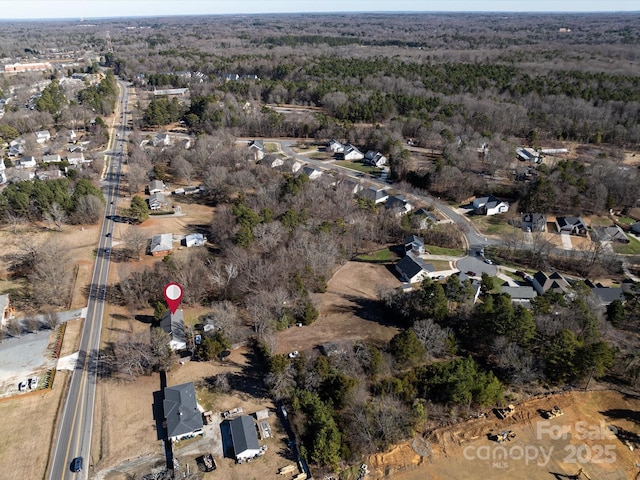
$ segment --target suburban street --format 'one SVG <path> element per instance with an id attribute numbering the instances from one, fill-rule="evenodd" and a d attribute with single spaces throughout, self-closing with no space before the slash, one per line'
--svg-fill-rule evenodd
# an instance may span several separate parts
<path id="1" fill-rule="evenodd" d="M 49 476 L 51 480 L 88 478 L 92 462 L 91 451 L 91 441 L 97 373 L 98 358 L 101 332 L 114 222 L 110 219 L 116 212 L 116 201 L 118 193 L 121 162 L 125 147 L 126 114 L 128 98 L 126 84 L 118 81 L 121 94 L 114 122 L 111 129 L 111 138 L 105 154 L 106 164 L 103 185 L 106 202 L 106 208 L 101 230 L 97 256 L 92 277 L 87 312 L 80 342 L 78 362 L 73 372 L 64 404 L 49 467 Z M 82 471 L 77 473 L 71 471 L 71 463 L 75 457 L 83 457 Z"/>

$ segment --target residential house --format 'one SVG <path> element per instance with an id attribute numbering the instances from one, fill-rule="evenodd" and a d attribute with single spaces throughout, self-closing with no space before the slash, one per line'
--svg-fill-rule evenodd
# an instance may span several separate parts
<path id="1" fill-rule="evenodd" d="M 334 139 L 331 139 L 326 145 L 326 151 L 334 154 L 339 153 L 343 153 L 345 148 L 345 146 L 341 143 Z"/>
<path id="2" fill-rule="evenodd" d="M 84 156 L 85 155 L 81 152 L 69 152 L 71 153 L 67 154 L 67 159 L 70 165 L 78 165 L 86 162 L 87 161 Z"/>
<path id="3" fill-rule="evenodd" d="M 235 456 L 236 461 L 240 463 L 251 459 L 259 455 L 261 451 L 258 440 L 256 427 L 252 417 L 244 415 L 231 420 L 229 423 Z"/>
<path id="4" fill-rule="evenodd" d="M 283 160 L 283 164 L 275 168 L 280 171 L 287 173 L 297 173 L 304 165 L 304 163 L 294 159 L 287 158 Z"/>
<path id="5" fill-rule="evenodd" d="M 321 169 L 315 167 L 309 166 L 304 166 L 302 169 L 302 173 L 308 176 L 309 179 L 312 180 L 316 179 L 322 176 L 323 172 Z"/>
<path id="6" fill-rule="evenodd" d="M 26 156 L 19 159 L 16 163 L 16 168 L 35 168 L 37 164 L 35 157 L 31 156 Z"/>
<path id="7" fill-rule="evenodd" d="M 10 299 L 9 294 L 2 294 L 0 297 L 0 326 L 4 327 L 9 320 L 15 318 L 15 307 L 10 303 Z"/>
<path id="8" fill-rule="evenodd" d="M 538 295 L 543 295 L 550 290 L 551 290 L 557 293 L 566 294 L 570 292 L 571 288 L 569 283 L 560 273 L 556 272 L 549 275 L 539 270 L 532 278 L 532 284 Z"/>
<path id="9" fill-rule="evenodd" d="M 188 248 L 196 246 L 204 246 L 206 239 L 204 235 L 200 233 L 192 233 L 185 236 L 184 241 L 184 245 Z"/>
<path id="10" fill-rule="evenodd" d="M 418 254 L 424 253 L 424 240 L 423 238 L 413 234 L 406 236 L 404 242 L 405 252 L 412 251 L 416 252 Z"/>
<path id="11" fill-rule="evenodd" d="M 44 130 L 42 131 L 36 131 L 35 134 L 36 141 L 38 144 L 42 144 L 49 140 L 50 140 L 51 136 L 50 132 L 48 130 Z"/>
<path id="12" fill-rule="evenodd" d="M 0 158 L 0 184 L 3 184 L 7 182 L 6 170 L 6 166 L 4 162 L 4 159 Z"/>
<path id="13" fill-rule="evenodd" d="M 39 170 L 36 174 L 36 178 L 43 181 L 52 180 L 58 179 L 64 177 L 63 172 L 59 168 L 55 167 L 51 167 L 46 170 Z"/>
<path id="14" fill-rule="evenodd" d="M 148 202 L 150 210 L 155 211 L 160 210 L 167 206 L 168 204 L 163 193 L 154 193 L 149 196 Z"/>
<path id="15" fill-rule="evenodd" d="M 556 227 L 558 232 L 568 234 L 582 236 L 587 236 L 588 229 L 586 225 L 581 218 L 577 217 L 556 217 Z"/>
<path id="16" fill-rule="evenodd" d="M 262 160 L 266 153 L 263 140 L 254 140 L 249 143 L 249 149 L 252 153 L 256 162 Z"/>
<path id="17" fill-rule="evenodd" d="M 167 435 L 171 442 L 179 441 L 181 439 L 203 434 L 203 423 L 202 414 L 198 407 L 193 383 L 191 382 L 169 387 L 164 387 L 164 394 L 163 406 Z"/>
<path id="18" fill-rule="evenodd" d="M 532 148 L 521 147 L 516 149 L 516 156 L 519 160 L 524 161 L 528 161 L 537 163 L 541 163 L 540 153 Z"/>
<path id="19" fill-rule="evenodd" d="M 515 306 L 521 305 L 526 308 L 530 308 L 531 304 L 530 305 L 531 300 L 537 296 L 536 290 L 531 286 L 520 286 L 516 287 L 507 285 L 503 285 L 499 288 L 501 293 L 506 293 L 510 295 L 512 304 Z"/>
<path id="20" fill-rule="evenodd" d="M 364 198 L 368 200 L 372 200 L 376 204 L 385 202 L 389 197 L 388 193 L 385 189 L 375 186 L 370 186 L 370 187 L 361 191 L 359 195 Z"/>
<path id="21" fill-rule="evenodd" d="M 618 225 L 614 225 L 607 227 L 594 227 L 594 233 L 598 240 L 603 241 L 625 243 L 629 243 L 630 241 L 623 229 Z"/>
<path id="22" fill-rule="evenodd" d="M 414 217 L 418 219 L 419 224 L 419 228 L 422 230 L 429 228 L 438 222 L 436 215 L 432 212 L 424 208 L 421 208 L 416 210 L 413 214 Z"/>
<path id="23" fill-rule="evenodd" d="M 74 143 L 77 139 L 77 135 L 76 133 L 73 129 L 69 131 L 68 138 L 69 142 Z"/>
<path id="24" fill-rule="evenodd" d="M 10 156 L 16 156 L 23 155 L 25 151 L 26 140 L 20 137 L 13 140 L 9 143 L 10 147 L 7 153 L 9 157 Z"/>
<path id="25" fill-rule="evenodd" d="M 56 154 L 50 154 L 48 155 L 43 155 L 42 160 L 43 163 L 58 163 L 62 161 L 62 159 L 60 155 Z"/>
<path id="26" fill-rule="evenodd" d="M 405 214 L 409 212 L 413 209 L 413 205 L 402 195 L 396 195 L 394 196 L 389 196 L 385 203 L 385 207 L 393 212 L 397 216 Z"/>
<path id="27" fill-rule="evenodd" d="M 164 132 L 158 132 L 152 139 L 152 143 L 154 147 L 159 146 L 167 146 L 171 145 L 171 139 L 168 133 Z"/>
<path id="28" fill-rule="evenodd" d="M 166 188 L 164 184 L 161 180 L 152 180 L 149 185 L 148 188 L 149 194 L 164 192 L 165 188 Z"/>
<path id="29" fill-rule="evenodd" d="M 267 154 L 259 161 L 260 165 L 263 165 L 272 168 L 278 167 L 284 165 L 284 159 L 281 157 L 277 155 L 273 154 Z"/>
<path id="30" fill-rule="evenodd" d="M 432 264 L 428 264 L 418 257 L 413 256 L 409 251 L 406 256 L 401 259 L 396 265 L 396 270 L 399 274 L 402 281 L 410 283 L 416 283 L 420 282 L 426 278 L 431 277 L 435 269 Z"/>
<path id="31" fill-rule="evenodd" d="M 379 152 L 372 151 L 368 151 L 364 156 L 363 163 L 372 166 L 380 168 L 387 163 L 387 158 Z"/>
<path id="32" fill-rule="evenodd" d="M 476 198 L 473 202 L 473 207 L 476 214 L 489 216 L 507 212 L 509 208 L 509 203 L 505 201 L 501 201 L 492 195 L 488 195 L 488 196 Z"/>
<path id="33" fill-rule="evenodd" d="M 166 310 L 160 321 L 160 327 L 169 335 L 170 339 L 169 345 L 172 350 L 179 351 L 186 349 L 186 335 L 185 331 L 183 311 L 182 309 L 178 309 L 174 314 L 170 310 Z"/>
<path id="34" fill-rule="evenodd" d="M 173 249 L 173 235 L 170 233 L 164 234 L 154 235 L 151 240 L 150 247 L 150 254 L 153 256 L 163 256 L 169 254 Z"/>
<path id="35" fill-rule="evenodd" d="M 542 232 L 546 231 L 547 218 L 545 214 L 531 213 L 523 213 L 521 219 L 522 230 L 526 232 Z"/>
<path id="36" fill-rule="evenodd" d="M 635 233 L 636 235 L 640 235 L 640 221 L 635 223 L 630 226 L 631 232 Z"/>
<path id="37" fill-rule="evenodd" d="M 364 158 L 364 154 L 351 144 L 347 144 L 344 148 L 342 155 L 342 159 L 347 160 L 361 160 Z"/>
<path id="38" fill-rule="evenodd" d="M 170 89 L 154 89 L 153 93 L 154 95 L 155 96 L 183 96 L 188 92 L 188 88 L 174 88 Z"/>
<path id="39" fill-rule="evenodd" d="M 351 178 L 347 178 L 340 182 L 340 185 L 345 186 L 342 188 L 346 188 L 354 195 L 360 192 L 364 188 L 362 184 L 362 183 L 355 179 Z"/>

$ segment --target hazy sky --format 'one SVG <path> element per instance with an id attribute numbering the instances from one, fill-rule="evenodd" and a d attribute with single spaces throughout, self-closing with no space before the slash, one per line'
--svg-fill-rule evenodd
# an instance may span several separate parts
<path id="1" fill-rule="evenodd" d="M 532 0 L 525 2 L 513 0 L 259 0 L 0 0 L 0 19 L 94 18 L 99 17 L 216 14 L 285 13 L 306 12 L 352 12 L 375 11 L 475 11 L 526 12 L 563 12 L 640 11 L 640 0 L 556 0 Z"/>

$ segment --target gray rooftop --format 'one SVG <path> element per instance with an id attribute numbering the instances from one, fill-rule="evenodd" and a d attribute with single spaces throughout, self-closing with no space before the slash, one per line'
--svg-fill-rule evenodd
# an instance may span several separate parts
<path id="1" fill-rule="evenodd" d="M 202 429 L 203 425 L 202 417 L 201 413 L 198 409 L 195 395 L 194 384 L 190 382 L 187 383 L 165 388 L 163 406 L 167 427 L 167 433 L 169 437 L 173 437 L 190 433 Z"/>

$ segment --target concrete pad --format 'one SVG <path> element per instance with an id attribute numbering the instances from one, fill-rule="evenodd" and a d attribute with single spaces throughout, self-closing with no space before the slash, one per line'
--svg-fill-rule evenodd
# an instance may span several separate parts
<path id="1" fill-rule="evenodd" d="M 562 245 L 564 249 L 568 250 L 572 250 L 573 249 L 571 241 L 571 236 L 568 234 L 561 234 Z"/>

